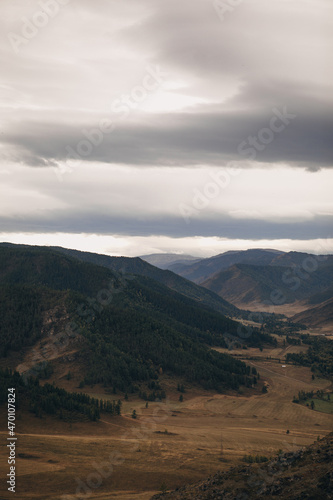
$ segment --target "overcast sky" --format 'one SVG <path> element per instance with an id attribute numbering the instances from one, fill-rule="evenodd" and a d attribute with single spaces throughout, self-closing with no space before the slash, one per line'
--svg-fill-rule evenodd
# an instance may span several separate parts
<path id="1" fill-rule="evenodd" d="M 333 94 L 332 90 L 333 0 L 246 0 L 241 1 L 185 0 L 132 0 L 125 2 L 110 0 L 2 0 L 0 8 L 1 51 L 0 100 L 0 240 L 31 244 L 58 245 L 110 254 L 131 256 L 159 252 L 180 252 L 209 256 L 226 250 L 260 247 L 333 253 L 333 196 Z"/>

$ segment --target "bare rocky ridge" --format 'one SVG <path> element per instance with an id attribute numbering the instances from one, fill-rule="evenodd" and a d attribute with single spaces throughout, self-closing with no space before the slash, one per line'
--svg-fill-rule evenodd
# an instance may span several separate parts
<path id="1" fill-rule="evenodd" d="M 74 335 L 68 335 L 66 328 L 70 321 L 70 317 L 64 305 L 62 305 L 43 312 L 43 326 L 41 332 L 41 337 L 36 344 L 28 348 L 24 354 L 23 360 L 15 368 L 21 375 L 34 375 L 37 366 L 41 363 L 52 362 L 56 360 L 66 361 L 71 363 L 77 357 L 78 353 L 82 347 L 84 340 L 82 336 L 78 334 Z"/>

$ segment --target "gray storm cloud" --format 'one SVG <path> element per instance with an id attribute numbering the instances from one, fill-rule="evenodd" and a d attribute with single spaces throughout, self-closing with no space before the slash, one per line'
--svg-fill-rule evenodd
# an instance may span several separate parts
<path id="1" fill-rule="evenodd" d="M 2 70 L 0 80 L 0 172 L 24 167 L 28 175 L 15 175 L 15 184 L 3 182 L 0 229 L 8 231 L 54 231 L 115 233 L 132 235 L 205 236 L 224 236 L 230 238 L 289 238 L 302 239 L 329 237 L 332 225 L 331 205 L 326 193 L 314 192 L 311 209 L 304 204 L 300 213 L 312 213 L 310 218 L 290 221 L 258 218 L 250 206 L 246 218 L 230 216 L 232 201 L 213 205 L 193 216 L 190 226 L 185 224 L 175 202 L 170 209 L 157 210 L 159 205 L 151 203 L 143 184 L 125 191 L 117 206 L 99 208 L 99 192 L 80 209 L 83 175 L 85 187 L 94 180 L 96 164 L 142 171 L 142 178 L 149 186 L 153 176 L 151 167 L 158 171 L 182 167 L 188 172 L 175 180 L 185 197 L 187 182 L 198 168 L 219 168 L 234 160 L 252 172 L 257 184 L 263 183 L 256 196 L 262 196 L 262 213 L 271 209 L 271 200 L 264 196 L 268 187 L 259 172 L 284 168 L 285 183 L 293 182 L 300 198 L 301 181 L 290 181 L 291 172 L 311 171 L 313 176 L 332 167 L 333 117 L 332 67 L 329 63 L 333 34 L 333 3 L 329 0 L 250 0 L 239 2 L 221 15 L 216 2 L 209 0 L 159 1 L 151 0 L 58 2 L 58 9 L 43 26 L 36 26 L 42 2 L 3 0 L 0 27 L 3 34 L 0 56 Z M 54 205 L 56 188 L 46 189 L 32 171 L 61 169 L 75 158 L 85 165 L 84 173 L 77 166 L 77 188 L 65 178 L 57 188 L 62 190 L 61 206 Z M 140 199 L 141 219 L 130 215 L 126 196 Z M 30 193 L 35 193 L 42 216 L 27 211 Z M 7 192 L 10 187 L 11 197 L 22 196 L 14 211 Z M 293 194 L 281 195 L 287 207 L 293 207 Z M 244 195 L 235 188 L 235 197 L 246 210 Z M 163 181 L 156 183 L 156 190 L 163 194 Z M 152 77 L 152 68 L 161 72 L 162 76 Z"/>

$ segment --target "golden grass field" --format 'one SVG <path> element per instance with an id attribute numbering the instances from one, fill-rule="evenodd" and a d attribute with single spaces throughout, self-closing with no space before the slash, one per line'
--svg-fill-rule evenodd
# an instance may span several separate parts
<path id="1" fill-rule="evenodd" d="M 179 393 L 175 389 L 175 382 L 162 377 L 170 399 L 162 403 L 149 403 L 149 407 L 145 409 L 145 402 L 133 397 L 123 403 L 122 417 L 112 417 L 102 414 L 101 421 L 94 423 L 67 423 L 48 417 L 39 419 L 28 413 L 18 414 L 17 424 L 17 491 L 15 495 L 7 491 L 5 481 L 1 481 L 0 494 L 1 500 L 9 498 L 49 500 L 88 498 L 103 500 L 147 500 L 160 489 L 163 482 L 169 490 L 187 483 L 195 481 L 221 469 L 225 469 L 240 462 L 244 454 L 275 455 L 279 449 L 289 451 L 309 444 L 333 430 L 332 415 L 318 412 L 292 402 L 293 396 L 301 390 L 329 389 L 331 385 L 328 380 L 318 379 L 312 380 L 310 369 L 288 365 L 284 369 L 281 362 L 266 359 L 268 355 L 283 360 L 285 353 L 300 349 L 299 345 L 286 348 L 264 349 L 263 353 L 257 349 L 239 350 L 232 353 L 257 359 L 247 362 L 256 367 L 261 374 L 260 387 L 264 382 L 268 387 L 268 392 L 264 394 L 250 390 L 242 395 L 219 395 L 193 388 L 184 394 L 184 402 L 178 402 Z M 8 473 L 6 442 L 7 433 L 1 432 L 1 478 Z M 112 474 L 108 471 L 96 475 L 96 469 L 109 461 L 111 452 L 116 452 Z M 88 391 L 103 399 L 115 397 L 105 395 L 102 389 L 97 387 Z M 134 408 L 138 414 L 136 421 L 130 417 Z M 2 414 L 1 430 L 6 428 Z M 77 480 L 86 484 L 79 489 Z"/>

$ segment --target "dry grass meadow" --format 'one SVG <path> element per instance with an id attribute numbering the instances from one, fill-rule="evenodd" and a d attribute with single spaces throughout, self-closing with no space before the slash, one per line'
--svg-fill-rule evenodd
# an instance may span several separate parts
<path id="1" fill-rule="evenodd" d="M 18 414 L 17 425 L 17 492 L 14 497 L 21 500 L 44 499 L 51 500 L 89 498 L 104 500 L 147 500 L 164 485 L 171 490 L 186 483 L 195 481 L 220 469 L 225 469 L 240 462 L 244 454 L 275 455 L 279 449 L 289 451 L 311 443 L 332 430 L 333 416 L 292 403 L 293 396 L 300 390 L 330 390 L 330 381 L 319 379 L 312 380 L 310 369 L 288 365 L 283 367 L 284 354 L 301 347 L 293 346 L 287 348 L 265 349 L 262 353 L 257 349 L 233 351 L 235 355 L 254 359 L 246 361 L 258 369 L 261 375 L 259 390 L 240 394 L 219 395 L 192 388 L 186 391 L 182 403 L 178 401 L 179 393 L 175 389 L 175 382 L 163 378 L 170 399 L 162 403 L 150 403 L 147 409 L 144 401 L 132 398 L 123 403 L 122 417 L 110 417 L 102 414 L 101 421 L 94 423 L 69 423 L 46 417 L 39 419 L 28 413 Z M 1 447 L 1 475 L 3 479 L 8 471 L 6 446 Z M 14 498 L 2 480 L 0 492 L 0 499 Z M 99 397 L 107 398 L 102 389 L 93 388 L 89 392 Z M 107 467 L 112 451 L 114 462 L 112 474 Z M 267 385 L 269 391 L 262 395 L 260 389 L 263 384 Z M 134 408 L 139 416 L 136 420 L 130 418 Z M 95 468 L 103 467 L 105 478 Z M 6 433 L 2 432 L 1 442 L 5 443 Z M 4 421 L 0 429 L 6 429 Z"/>

